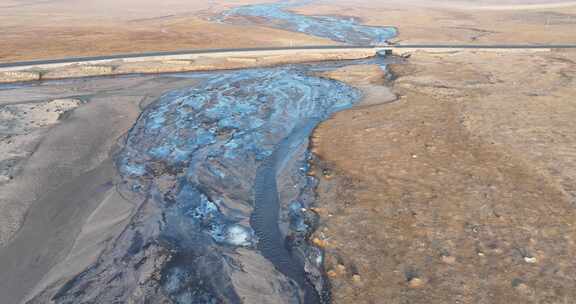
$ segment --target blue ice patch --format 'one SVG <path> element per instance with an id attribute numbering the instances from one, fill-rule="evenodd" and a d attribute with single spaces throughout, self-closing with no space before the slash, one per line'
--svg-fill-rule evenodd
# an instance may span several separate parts
<path id="1" fill-rule="evenodd" d="M 363 45 L 381 45 L 386 43 L 390 39 L 397 36 L 398 32 L 396 28 L 391 26 L 371 26 L 359 24 L 355 19 L 327 16 L 310 16 L 300 15 L 289 11 L 289 7 L 300 5 L 283 2 L 282 3 L 260 4 L 242 6 L 230 9 L 222 14 L 219 18 L 222 21 L 226 21 L 229 16 L 242 16 L 263 18 L 267 22 L 257 24 L 280 29 L 303 33 L 336 41 L 345 43 Z"/>

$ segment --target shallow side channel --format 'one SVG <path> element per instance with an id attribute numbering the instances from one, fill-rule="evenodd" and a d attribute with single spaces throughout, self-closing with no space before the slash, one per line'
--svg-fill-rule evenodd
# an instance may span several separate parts
<path id="1" fill-rule="evenodd" d="M 310 281 L 306 278 L 304 259 L 293 252 L 279 228 L 279 219 L 281 203 L 279 197 L 277 186 L 277 176 L 287 158 L 294 157 L 297 152 L 297 148 L 308 143 L 307 138 L 315 126 L 319 123 L 321 119 L 310 119 L 303 122 L 287 137 L 276 146 L 271 156 L 258 167 L 254 184 L 254 210 L 251 217 L 251 225 L 259 239 L 258 248 L 264 257 L 273 263 L 280 272 L 297 282 L 304 293 L 304 304 L 320 303 L 321 297 Z"/>

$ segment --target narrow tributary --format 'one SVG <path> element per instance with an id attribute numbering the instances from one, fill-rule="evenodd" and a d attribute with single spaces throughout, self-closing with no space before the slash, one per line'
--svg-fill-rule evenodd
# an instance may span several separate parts
<path id="1" fill-rule="evenodd" d="M 254 208 L 250 222 L 259 240 L 257 247 L 265 258 L 272 262 L 279 271 L 296 282 L 304 293 L 304 304 L 320 303 L 320 296 L 308 280 L 304 268 L 304 258 L 294 253 L 286 242 L 285 237 L 280 231 L 279 226 L 280 221 L 279 217 L 281 204 L 277 187 L 277 177 L 286 158 L 293 157 L 301 145 L 307 144 L 307 138 L 315 126 L 321 120 L 312 118 L 299 124 L 291 134 L 280 142 L 275 148 L 271 156 L 261 163 L 256 172 L 256 177 L 254 181 Z"/>

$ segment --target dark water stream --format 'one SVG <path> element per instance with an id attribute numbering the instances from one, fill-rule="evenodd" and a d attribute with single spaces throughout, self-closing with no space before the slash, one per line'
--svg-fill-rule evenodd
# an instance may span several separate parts
<path id="1" fill-rule="evenodd" d="M 250 223 L 259 239 L 257 247 L 265 258 L 272 262 L 280 272 L 297 282 L 304 293 L 304 303 L 320 303 L 320 296 L 306 277 L 303 258 L 291 252 L 291 244 L 286 243 L 285 238 L 281 232 L 279 227 L 282 202 L 280 200 L 277 187 L 278 182 L 276 177 L 282 169 L 287 159 L 294 157 L 298 147 L 307 143 L 306 139 L 320 119 L 311 118 L 304 121 L 287 137 L 276 146 L 272 155 L 261 164 L 257 170 L 254 182 L 254 208 Z M 296 220 L 304 220 L 298 214 Z"/>

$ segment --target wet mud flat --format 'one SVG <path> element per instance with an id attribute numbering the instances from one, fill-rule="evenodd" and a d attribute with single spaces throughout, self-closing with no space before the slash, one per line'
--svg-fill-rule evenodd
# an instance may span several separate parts
<path id="1" fill-rule="evenodd" d="M 0 241 L 0 303 L 18 303 L 41 281 L 52 281 L 49 276 L 63 278 L 79 270 L 101 251 L 102 241 L 98 238 L 86 238 L 84 243 L 79 239 L 89 231 L 97 231 L 100 236 L 110 237 L 114 229 L 99 229 L 104 223 L 102 218 L 93 218 L 106 200 L 117 208 L 104 219 L 127 218 L 132 205 L 116 194 L 117 173 L 110 153 L 114 148 L 118 140 L 136 121 L 141 107 L 158 97 L 158 92 L 192 85 L 196 80 L 149 76 L 100 79 L 59 81 L 47 83 L 0 87 L 0 123 L 2 127 L 0 163 Z M 73 251 L 81 252 L 82 257 L 77 259 L 66 256 Z M 101 216 L 110 211 L 102 210 Z M 62 259 L 71 262 L 61 264 Z"/>

